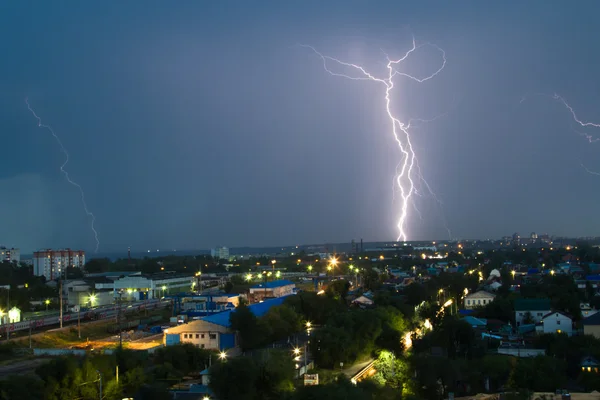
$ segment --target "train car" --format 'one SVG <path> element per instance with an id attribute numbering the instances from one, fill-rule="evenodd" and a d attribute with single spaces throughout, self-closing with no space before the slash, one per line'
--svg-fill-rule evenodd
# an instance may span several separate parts
<path id="1" fill-rule="evenodd" d="M 87 321 L 108 319 L 118 317 L 120 307 L 121 313 L 125 315 L 135 311 L 141 311 L 146 309 L 151 310 L 170 305 L 172 301 L 159 299 L 151 299 L 143 302 L 130 305 L 126 305 L 117 306 L 113 305 L 98 307 L 79 314 L 75 312 L 67 313 L 63 313 L 63 323 L 75 321 L 79 318 L 82 321 Z M 0 332 L 8 330 L 10 332 L 32 329 L 37 329 L 60 324 L 60 316 L 58 313 L 55 315 L 47 316 L 42 318 L 32 319 L 6 325 L 0 325 Z"/>

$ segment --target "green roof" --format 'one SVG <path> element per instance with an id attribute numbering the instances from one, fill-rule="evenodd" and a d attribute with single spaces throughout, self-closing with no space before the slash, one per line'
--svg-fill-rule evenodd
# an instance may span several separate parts
<path id="1" fill-rule="evenodd" d="M 514 302 L 514 307 L 515 311 L 546 311 L 551 310 L 551 304 L 550 299 L 542 298 L 535 299 L 516 299 Z"/>

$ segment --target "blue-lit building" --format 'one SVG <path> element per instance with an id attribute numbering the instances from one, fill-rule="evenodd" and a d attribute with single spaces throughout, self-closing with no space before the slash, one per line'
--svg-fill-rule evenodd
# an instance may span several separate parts
<path id="1" fill-rule="evenodd" d="M 200 319 L 165 330 L 163 340 L 165 345 L 172 345 L 182 343 L 190 343 L 202 348 L 221 351 L 237 347 L 237 341 L 236 332 L 231 329 L 230 314 L 236 310 L 229 310 L 223 312 L 207 316 Z M 283 296 L 276 298 L 267 300 L 250 305 L 249 309 L 258 317 L 265 315 L 272 307 L 281 305 L 288 296 Z"/>

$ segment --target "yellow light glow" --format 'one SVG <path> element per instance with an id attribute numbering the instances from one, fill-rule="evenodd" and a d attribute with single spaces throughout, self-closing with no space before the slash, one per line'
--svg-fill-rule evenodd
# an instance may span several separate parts
<path id="1" fill-rule="evenodd" d="M 222 351 L 223 352 L 220 352 L 219 357 L 222 361 L 223 360 L 227 358 L 227 356 L 226 352 Z"/>
<path id="2" fill-rule="evenodd" d="M 411 332 L 407 332 L 404 337 L 404 346 L 406 350 L 410 349 L 412 347 L 412 343 Z"/>

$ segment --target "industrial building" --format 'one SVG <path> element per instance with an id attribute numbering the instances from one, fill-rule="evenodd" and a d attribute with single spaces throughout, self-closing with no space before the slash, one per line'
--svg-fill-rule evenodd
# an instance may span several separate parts
<path id="1" fill-rule="evenodd" d="M 85 264 L 85 252 L 81 250 L 62 249 L 58 250 L 47 249 L 34 252 L 33 257 L 33 273 L 37 276 L 45 276 L 47 280 L 51 281 L 59 278 L 64 272 L 67 267 L 83 268 Z"/>
<path id="2" fill-rule="evenodd" d="M 63 281 L 63 298 L 70 307 L 77 305 L 84 307 L 90 306 L 90 295 L 94 293 L 94 306 L 100 306 L 114 303 L 116 298 L 120 298 L 123 302 L 144 300 L 164 297 L 170 293 L 190 292 L 194 285 L 194 276 L 189 274 L 171 273 L 145 274 L 138 272 L 124 272 L 118 273 L 93 274 L 81 279 Z"/>
<path id="3" fill-rule="evenodd" d="M 190 343 L 202 348 L 223 351 L 237 347 L 236 332 L 231 329 L 230 316 L 235 310 L 226 311 L 204 317 L 200 319 L 168 329 L 164 331 L 163 343 L 167 346 L 182 343 Z M 250 305 L 249 309 L 258 317 L 265 315 L 271 308 L 283 304 L 287 296 L 266 300 L 262 302 Z"/>

